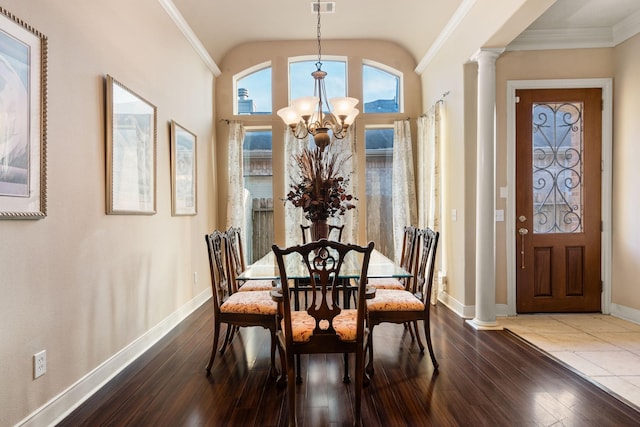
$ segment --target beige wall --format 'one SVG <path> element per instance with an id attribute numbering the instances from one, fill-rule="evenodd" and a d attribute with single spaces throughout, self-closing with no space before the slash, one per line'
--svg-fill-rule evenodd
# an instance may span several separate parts
<path id="1" fill-rule="evenodd" d="M 225 56 L 220 66 L 222 73 L 216 80 L 216 98 L 218 130 L 217 137 L 219 142 L 228 141 L 228 130 L 221 120 L 237 119 L 247 126 L 272 126 L 274 178 L 273 176 L 274 201 L 284 199 L 284 171 L 285 163 L 283 146 L 285 126 L 281 119 L 275 114 L 277 110 L 288 105 L 288 58 L 311 55 L 311 59 L 317 59 L 317 43 L 310 41 L 284 41 L 249 43 L 236 47 Z M 322 42 L 322 54 L 324 59 L 335 57 L 346 58 L 348 66 L 347 72 L 348 80 L 347 90 L 349 96 L 362 100 L 362 63 L 367 60 L 378 62 L 402 72 L 404 80 L 404 112 L 397 114 L 364 114 L 362 104 L 356 106 L 361 112 L 356 121 L 357 164 L 364 165 L 364 130 L 367 124 L 390 124 L 395 119 L 415 118 L 421 113 L 420 108 L 422 103 L 419 77 L 414 71 L 415 63 L 407 51 L 396 44 L 382 41 L 328 40 Z M 273 107 L 271 115 L 241 116 L 233 116 L 233 106 L 237 98 L 233 90 L 233 76 L 249 68 L 270 61 L 272 68 Z M 359 190 L 357 208 L 360 223 L 359 234 L 360 243 L 365 243 L 366 206 L 365 185 L 360 185 Z M 218 165 L 217 176 L 219 182 L 228 182 L 227 145 L 220 142 L 217 146 Z M 275 231 L 275 239 L 277 244 L 284 244 L 284 203 L 274 203 Z M 226 203 L 227 191 L 221 186 L 218 197 L 221 222 L 227 221 Z M 365 181 L 363 168 L 360 168 L 358 179 L 361 183 Z M 412 120 L 412 131 L 415 136 L 415 120 Z M 309 91 L 313 92 L 313 87 L 309 87 Z"/>
<path id="2" fill-rule="evenodd" d="M 614 78 L 614 121 L 613 176 L 612 227 L 612 303 L 635 309 L 640 311 L 640 291 L 638 293 L 640 272 L 640 222 L 637 217 L 640 210 L 640 192 L 638 185 L 640 178 L 640 121 L 638 103 L 640 92 L 640 55 L 640 34 L 614 48 L 615 73 Z"/>
<path id="3" fill-rule="evenodd" d="M 210 286 L 203 234 L 213 227 L 215 203 L 212 196 L 211 158 L 213 76 L 156 0 L 117 0 L 102 2 L 78 0 L 5 0 L 1 5 L 46 35 L 49 40 L 48 71 L 48 216 L 41 220 L 0 220 L 0 426 L 14 425 L 92 371 Z M 104 74 L 108 73 L 157 106 L 157 214 L 150 216 L 105 215 Z M 198 136 L 198 216 L 171 217 L 168 121 L 174 119 Z M 45 348 L 47 352 L 47 373 L 35 381 L 32 377 L 32 355 Z M 198 271 L 200 280 L 194 284 L 193 273 Z"/>

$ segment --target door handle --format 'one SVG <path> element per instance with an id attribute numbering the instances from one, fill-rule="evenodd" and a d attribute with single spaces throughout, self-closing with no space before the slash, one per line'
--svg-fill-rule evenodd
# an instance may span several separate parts
<path id="1" fill-rule="evenodd" d="M 518 230 L 518 232 L 521 237 L 521 252 L 520 250 L 521 258 L 521 269 L 525 269 L 525 237 L 528 233 L 528 229 L 523 227 Z"/>

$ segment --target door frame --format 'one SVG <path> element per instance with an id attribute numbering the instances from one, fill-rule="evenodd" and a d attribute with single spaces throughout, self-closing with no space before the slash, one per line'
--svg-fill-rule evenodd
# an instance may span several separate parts
<path id="1" fill-rule="evenodd" d="M 601 88 L 603 101 L 602 118 L 602 163 L 601 188 L 602 192 L 601 207 L 601 218 L 603 226 L 601 236 L 601 278 L 603 285 L 601 300 L 601 309 L 603 314 L 610 314 L 611 294 L 611 226 L 612 170 L 612 78 L 598 78 L 594 79 L 564 79 L 542 80 L 507 80 L 507 109 L 507 176 L 506 227 L 507 291 L 507 315 L 516 315 L 516 266 L 515 227 L 516 207 L 515 198 L 516 162 L 516 89 L 556 89 L 579 88 Z"/>

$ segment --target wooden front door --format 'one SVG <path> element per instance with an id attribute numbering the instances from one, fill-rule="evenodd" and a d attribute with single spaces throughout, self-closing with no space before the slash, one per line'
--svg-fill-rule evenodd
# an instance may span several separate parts
<path id="1" fill-rule="evenodd" d="M 601 312 L 601 120 L 602 90 L 598 89 L 569 89 L 517 90 L 516 123 L 516 255 L 516 308 L 518 313 L 551 312 Z"/>

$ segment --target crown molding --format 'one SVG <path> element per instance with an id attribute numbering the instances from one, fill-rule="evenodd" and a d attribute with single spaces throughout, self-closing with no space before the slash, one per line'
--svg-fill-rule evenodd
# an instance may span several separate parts
<path id="1" fill-rule="evenodd" d="M 213 60 L 207 51 L 179 11 L 171 0 L 157 0 L 161 5 L 192 46 L 215 77 L 218 77 L 221 73 L 221 71 L 217 65 Z"/>
<path id="2" fill-rule="evenodd" d="M 539 30 L 526 30 L 516 38 L 507 46 L 507 50 L 511 51 L 518 50 L 536 50 L 559 49 L 592 48 L 614 47 L 613 33 L 610 27 L 600 27 L 598 28 L 579 29 Z"/>
<path id="3" fill-rule="evenodd" d="M 565 49 L 586 48 L 607 48 L 614 47 L 639 33 L 640 33 L 640 10 L 611 27 L 603 27 L 575 29 L 526 30 L 517 37 L 507 47 L 508 51 L 527 50 Z"/>
<path id="4" fill-rule="evenodd" d="M 457 28 L 476 2 L 476 0 L 464 0 L 460 6 L 456 10 L 452 17 L 448 22 L 422 59 L 416 67 L 414 71 L 418 74 L 421 74 L 443 46 L 448 39 Z"/>
<path id="5" fill-rule="evenodd" d="M 613 26 L 612 30 L 613 32 L 613 39 L 616 45 L 621 43 L 639 33 L 640 33 L 640 10 L 639 10 Z"/>

